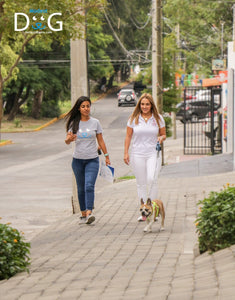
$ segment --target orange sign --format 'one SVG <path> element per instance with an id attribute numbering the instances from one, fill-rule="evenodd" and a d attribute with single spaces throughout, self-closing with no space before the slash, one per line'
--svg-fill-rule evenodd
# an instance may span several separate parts
<path id="1" fill-rule="evenodd" d="M 220 70 L 219 75 L 215 76 L 217 77 L 211 78 L 203 79 L 202 86 L 206 87 L 211 86 L 221 85 L 223 83 L 227 83 L 228 75 L 228 71 L 221 71 Z"/>

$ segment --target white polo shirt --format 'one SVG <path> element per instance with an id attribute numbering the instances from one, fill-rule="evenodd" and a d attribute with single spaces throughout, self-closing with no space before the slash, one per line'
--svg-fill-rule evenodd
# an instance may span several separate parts
<path id="1" fill-rule="evenodd" d="M 159 134 L 159 127 L 156 120 L 153 115 L 151 117 L 146 123 L 144 119 L 140 114 L 138 124 L 135 124 L 135 120 L 134 119 L 132 123 L 130 123 L 130 118 L 128 121 L 127 126 L 133 129 L 132 143 L 131 152 L 133 154 L 142 156 L 151 155 L 156 153 L 156 150 L 157 138 Z M 160 127 L 161 128 L 165 127 L 165 122 L 162 116 L 160 114 L 160 121 L 159 119 Z"/>

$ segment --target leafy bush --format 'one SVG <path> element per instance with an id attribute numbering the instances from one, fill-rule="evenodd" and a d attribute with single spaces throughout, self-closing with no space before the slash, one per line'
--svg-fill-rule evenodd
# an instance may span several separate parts
<path id="1" fill-rule="evenodd" d="M 214 252 L 221 249 L 228 247 L 233 244 L 235 244 L 235 187 L 230 187 L 228 183 L 227 186 L 220 192 L 211 192 L 208 198 L 206 198 L 203 200 L 199 201 L 198 205 L 202 205 L 201 210 L 196 221 L 197 230 L 199 237 L 199 248 L 201 253 L 207 251 Z"/>
<path id="2" fill-rule="evenodd" d="M 30 243 L 24 242 L 24 238 L 17 229 L 12 228 L 7 224 L 0 224 L 0 280 L 7 279 L 19 272 L 28 271 L 28 267 L 30 264 L 29 252 L 30 247 Z"/>
<path id="3" fill-rule="evenodd" d="M 59 116 L 61 113 L 60 108 L 57 101 L 53 100 L 49 101 L 42 102 L 41 113 L 42 117 L 51 118 L 59 117 Z"/>
<path id="4" fill-rule="evenodd" d="M 21 120 L 17 118 L 15 118 L 14 121 L 15 127 L 18 128 L 22 127 Z"/>

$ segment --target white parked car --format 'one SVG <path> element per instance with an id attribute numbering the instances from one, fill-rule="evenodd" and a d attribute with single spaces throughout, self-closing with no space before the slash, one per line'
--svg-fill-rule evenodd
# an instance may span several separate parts
<path id="1" fill-rule="evenodd" d="M 195 99 L 197 100 L 199 100 L 203 101 L 201 100 L 211 101 L 211 90 L 207 89 L 208 90 L 200 90 L 196 92 Z M 214 103 L 219 104 L 220 99 L 220 95 L 219 94 L 215 94 L 214 97 Z"/>
<path id="2" fill-rule="evenodd" d="M 136 106 L 137 102 L 137 96 L 134 90 L 132 89 L 121 89 L 117 95 L 118 95 L 118 106 L 125 105 L 132 105 Z"/>

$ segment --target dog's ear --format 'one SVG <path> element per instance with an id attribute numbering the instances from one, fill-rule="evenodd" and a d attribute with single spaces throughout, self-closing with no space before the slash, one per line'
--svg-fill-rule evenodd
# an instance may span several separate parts
<path id="1" fill-rule="evenodd" d="M 152 202 L 150 198 L 148 198 L 147 201 L 147 205 L 151 206 L 152 204 Z"/>
<path id="2" fill-rule="evenodd" d="M 141 205 L 145 204 L 144 203 L 143 198 L 141 198 Z"/>

